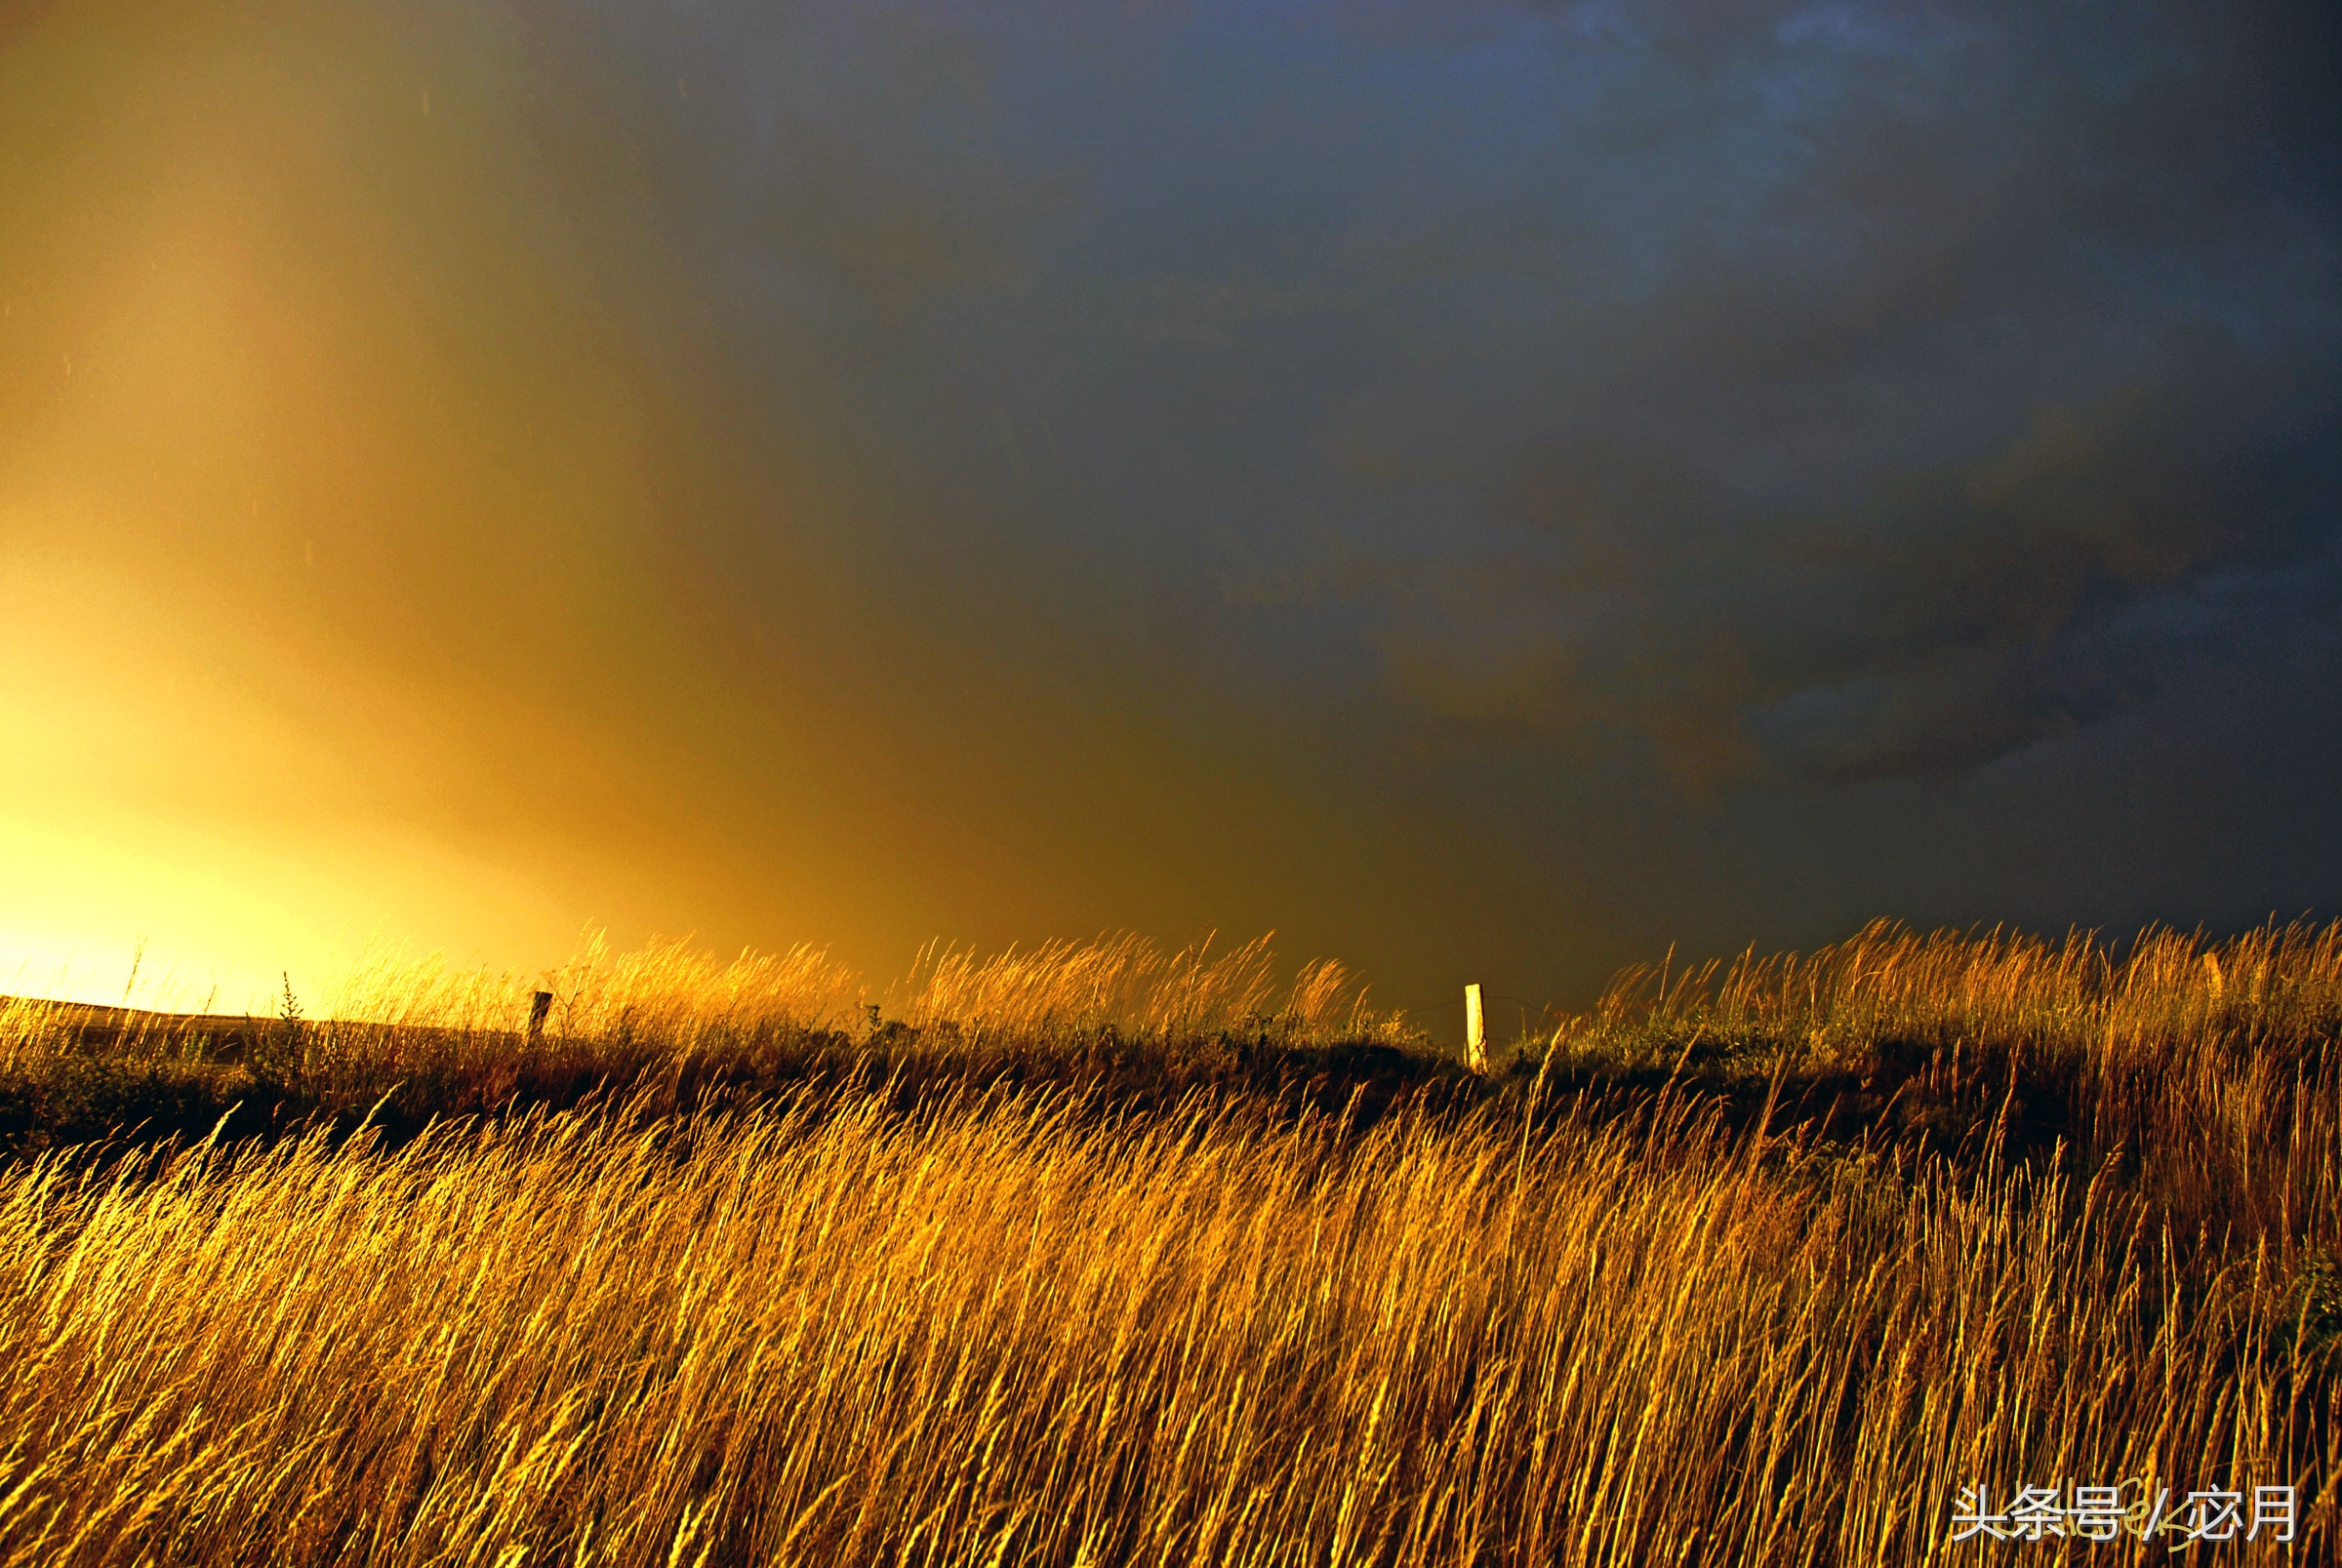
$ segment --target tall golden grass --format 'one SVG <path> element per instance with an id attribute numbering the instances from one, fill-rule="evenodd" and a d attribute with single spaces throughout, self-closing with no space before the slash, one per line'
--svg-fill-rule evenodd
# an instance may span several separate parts
<path id="1" fill-rule="evenodd" d="M 2299 1562 L 2331 1556 L 2342 1425 L 2336 930 L 2271 931 L 2218 945 L 2160 934 L 2128 947 L 1873 931 L 1817 956 L 1624 980 L 1589 1018 L 1564 1021 L 1545 1061 L 1472 1104 L 1402 1101 L 1379 1119 L 1323 1113 L 1232 1090 L 1147 1109 L 1093 1087 L 939 1081 L 920 1095 L 851 1074 L 799 1082 L 751 1106 L 666 1115 L 654 1101 L 447 1120 L 397 1146 L 374 1135 L 57 1151 L 0 1169 L 0 1553 L 4 1563 L 702 1564 L 1903 1563 L 1945 1557 L 1958 1489 L 2128 1482 L 2133 1494 L 2293 1484 Z M 1155 1019 L 1269 1017 L 1240 963 L 1189 1002 L 1160 987 L 1177 969 L 1080 957 L 1048 1006 L 1047 949 L 1005 976 L 971 958 L 918 994 L 969 1010 L 965 1027 L 907 1007 L 938 1053 L 1025 1029 L 1146 1031 L 1125 1005 Z M 1983 1072 L 1978 1136 L 1947 1146 L 1876 1125 L 1746 1116 L 1731 1075 L 1760 1074 L 1777 1108 L 1792 1071 L 1859 1078 L 1898 1060 L 1924 1073 Z M 2205 1100 L 2107 1113 L 2149 1143 L 2014 1150 L 2009 1087 L 2038 1064 L 2081 1106 L 2124 1085 Z M 2001 1547 L 2045 1561 L 2165 1558 L 2170 1541 Z M 2236 1156 L 2178 1180 L 2166 1167 L 2210 1147 Z"/>
<path id="2" fill-rule="evenodd" d="M 2342 1020 L 2342 923 L 2271 925 L 2223 941 L 2156 928 L 2121 945 L 2079 930 L 2058 941 L 2011 931 L 1917 933 L 1881 919 L 1843 943 L 1807 954 L 1746 955 L 1680 968 L 1637 964 L 1617 975 L 1582 1026 L 1604 1031 L 1695 1021 L 1724 1031 L 1756 1029 L 1777 1036 L 1791 1034 L 1815 1053 L 1860 1049 L 1880 1038 L 2027 1039 L 2059 1043 L 2092 1042 L 2130 1054 L 2154 1049 L 2158 1041 L 2213 1036 L 2255 1042 L 2327 1038 Z"/>
<path id="3" fill-rule="evenodd" d="M 2054 942 L 2024 934 L 1917 933 L 1883 921 L 1821 951 L 1704 963 L 1681 971 L 1640 965 L 1620 974 L 1589 1016 L 1561 1022 L 1548 1062 L 1610 1071 L 1701 1056 L 1711 1065 L 1821 1079 L 1853 1077 L 1891 1086 L 1907 1115 L 1984 1127 L 1995 1110 L 2024 1108 L 2090 1156 L 2124 1158 L 2183 1222 L 2342 1242 L 2342 924 L 2270 926 L 2224 941 L 2155 929 L 2119 947 L 2084 932 Z"/>
<path id="4" fill-rule="evenodd" d="M 381 1102 L 394 1124 L 665 1082 L 670 1100 L 688 1100 L 708 1084 L 764 1087 L 816 1070 L 858 1070 L 875 1058 L 909 1059 L 946 1073 L 1034 1071 L 1062 1079 L 1087 1072 L 1094 1058 L 1145 1074 L 1176 1059 L 1200 1069 L 1237 1044 L 1281 1050 L 1363 1043 L 1424 1047 L 1402 1015 L 1369 1007 L 1365 987 L 1336 962 L 1308 962 L 1284 985 L 1266 938 L 1213 954 L 1209 941 L 1171 952 L 1128 934 L 989 955 L 934 944 L 901 980 L 876 985 L 814 945 L 720 959 L 677 940 L 621 952 L 590 932 L 570 962 L 537 975 L 463 970 L 436 956 L 372 949 L 317 999 L 286 994 L 274 1017 L 180 1016 L 0 997 L 0 1155 L 101 1135 L 128 1122 L 198 1132 L 237 1106 L 245 1131 L 256 1115 L 356 1114 Z M 552 996 L 544 1029 L 525 1027 L 540 988 Z"/>
<path id="5" fill-rule="evenodd" d="M 924 950 L 899 989 L 904 1022 L 916 1028 L 943 1028 L 964 1041 L 1025 1042 L 1089 1038 L 1108 1032 L 1141 1041 L 1181 1042 L 1226 1033 L 1268 1030 L 1284 1042 L 1412 1040 L 1402 1015 L 1369 1007 L 1366 990 L 1338 961 L 1319 959 L 1304 964 L 1276 1003 L 1275 957 L 1266 936 L 1212 956 L 1210 939 L 1170 953 L 1133 934 L 1088 942 L 1055 941 L 1030 950 L 986 955 L 938 944 Z"/>
<path id="6" fill-rule="evenodd" d="M 989 953 L 938 942 L 923 949 L 903 978 L 877 985 L 815 945 L 719 960 L 682 940 L 656 940 L 639 951 L 614 952 L 601 933 L 588 931 L 572 960 L 539 977 L 453 968 L 438 954 L 416 958 L 397 948 L 372 949 L 324 999 L 324 1013 L 336 1021 L 505 1035 L 542 985 L 555 997 L 550 1025 L 555 1035 L 593 1039 L 626 1032 L 683 1050 L 761 1028 L 857 1028 L 870 1008 L 912 1029 L 942 1028 L 963 1049 L 989 1039 L 1030 1045 L 1110 1031 L 1134 1041 L 1175 1041 L 1267 1025 L 1283 1038 L 1315 1040 L 1406 1037 L 1397 1016 L 1368 1007 L 1365 986 L 1336 961 L 1311 960 L 1281 986 L 1269 936 L 1213 953 L 1212 937 L 1172 951 L 1129 932 Z"/>

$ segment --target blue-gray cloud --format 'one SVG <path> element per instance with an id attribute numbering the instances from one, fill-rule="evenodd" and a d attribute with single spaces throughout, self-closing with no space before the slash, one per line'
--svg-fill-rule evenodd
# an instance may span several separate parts
<path id="1" fill-rule="evenodd" d="M 2336 246 L 2331 26 L 2310 8 L 1732 4 L 1654 6 L 705 6 L 609 11 L 615 79 L 633 83 L 699 266 L 776 419 L 828 422 L 900 485 L 887 560 L 994 561 L 993 592 L 1078 599 L 1100 623 L 1140 619 L 1165 658 L 1208 642 L 1256 649 L 1234 678 L 1272 684 L 1309 668 L 1375 682 L 1401 705 L 1578 747 L 1638 738 L 1698 785 L 1779 773 L 1845 777 L 1958 772 L 2144 701 L 2177 663 L 2241 662 L 2267 618 L 2314 614 L 2334 533 L 2342 290 Z"/>
<path id="2" fill-rule="evenodd" d="M 80 290 L 98 318 L 137 291 L 34 231 L 120 260 L 178 234 L 272 303 L 182 364 L 187 471 L 244 509 L 153 542 L 197 578 L 299 559 L 271 531 L 342 519 L 262 618 L 289 640 L 487 715 L 417 790 L 533 831 L 563 813 L 643 824 L 729 936 L 822 908 L 868 940 L 1276 926 L 1407 987 L 1488 963 L 1557 990 L 1664 941 L 1812 940 L 1872 914 L 2102 921 L 2251 917 L 2342 893 L 2326 781 L 2342 762 L 2342 166 L 2334 21 L 2311 5 L 1176 0 L 407 0 L 332 8 L 93 0 L 0 17 L 21 156 L 0 162 L 11 210 L 46 215 L 0 246 L 0 290 L 18 301 L 0 404 L 35 410 L 81 330 L 49 304 Z M 28 415 L 9 445 L 113 480 L 153 426 L 129 415 L 66 455 Z M 559 787 L 500 716 L 523 707 L 582 741 Z M 260 393 L 211 440 L 212 395 L 241 365 Z"/>

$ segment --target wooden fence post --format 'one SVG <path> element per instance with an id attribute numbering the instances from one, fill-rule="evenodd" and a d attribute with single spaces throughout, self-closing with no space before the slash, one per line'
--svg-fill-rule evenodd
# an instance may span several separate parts
<path id="1" fill-rule="evenodd" d="M 554 998 L 550 991 L 539 990 L 534 993 L 527 1028 L 527 1036 L 532 1040 L 541 1038 Z"/>
<path id="2" fill-rule="evenodd" d="M 1482 988 L 1478 983 L 1467 985 L 1465 991 L 1466 1045 L 1468 1065 L 1474 1072 L 1485 1072 L 1489 1066 L 1485 1038 Z"/>

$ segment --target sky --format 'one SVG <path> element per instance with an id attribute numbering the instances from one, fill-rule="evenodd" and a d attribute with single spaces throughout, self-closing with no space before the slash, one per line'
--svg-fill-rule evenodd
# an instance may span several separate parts
<path id="1" fill-rule="evenodd" d="M 1819 945 L 1880 915 L 1924 925 L 2241 927 L 2342 906 L 2342 35 L 2320 5 L 1178 0 L 9 0 L 0 6 L 0 988 L 117 998 L 130 968 L 225 1007 L 385 943 L 519 972 L 564 960 L 585 929 L 770 949 L 808 940 L 889 976 L 931 938 L 988 947 L 1123 930 L 1343 959 L 1390 1005 L 1438 1005 L 1462 986 L 1576 1007 L 1628 960 Z"/>

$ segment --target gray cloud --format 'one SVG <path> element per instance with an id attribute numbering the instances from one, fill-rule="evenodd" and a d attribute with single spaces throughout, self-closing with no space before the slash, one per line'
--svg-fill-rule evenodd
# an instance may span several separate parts
<path id="1" fill-rule="evenodd" d="M 2194 586 L 2296 568 L 2335 535 L 2338 333 L 2332 199 L 2304 174 L 2323 167 L 2326 109 L 2288 93 L 2273 57 L 2241 51 L 2217 17 L 1733 8 L 1721 26 L 1657 27 L 1617 60 L 1636 106 L 1594 110 L 1546 159 L 1543 193 L 1619 177 L 1609 159 L 1642 163 L 1638 190 L 1568 206 L 1594 235 L 1542 260 L 1558 210 L 1529 244 L 1483 242 L 1546 307 L 1354 402 L 1342 447 L 1362 480 L 1468 496 L 1477 530 L 1454 533 L 1431 571 L 1392 556 L 1382 589 L 1401 610 L 1390 638 L 1400 691 L 1461 718 L 1563 734 L 1595 725 L 1642 734 L 1696 782 L 1776 768 L 1843 777 L 1954 772 L 2104 717 L 2153 691 L 2171 660 L 2243 657 L 2216 631 L 2195 627 L 2181 652 L 2132 611 Z"/>
<path id="2" fill-rule="evenodd" d="M 1025 610 L 1134 711 L 1175 704 L 1196 679 L 1232 701 L 1285 703 L 1330 754 L 1371 756 L 1418 724 L 1449 727 L 1591 779 L 1657 765 L 1701 812 L 1736 791 L 1949 780 L 2133 716 L 2186 732 L 2205 692 L 2271 679 L 2299 650 L 2270 629 L 2329 622 L 2342 389 L 2332 23 L 2312 7 L 1722 4 L 1635 6 L 707 7 L 630 15 L 626 54 L 719 86 L 673 149 L 681 207 L 771 419 L 814 423 L 892 476 L 876 543 L 842 546 L 966 636 Z"/>
<path id="3" fill-rule="evenodd" d="M 1533 4 L 1520 0 L 441 0 L 331 8 L 95 0 L 0 20 L 10 210 L 41 214 L 0 249 L 4 484 L 134 491 L 103 549 L 69 506 L 53 546 L 104 583 L 167 557 L 182 595 L 259 606 L 205 663 L 278 682 L 291 650 L 399 694 L 441 744 L 390 815 L 479 817 L 545 865 L 609 849 L 711 937 L 847 936 L 878 964 L 936 933 L 1002 941 L 1136 923 L 1166 937 L 1272 925 L 1412 991 L 1492 966 L 1557 992 L 1665 942 L 1814 941 L 1862 918 L 2229 918 L 2342 889 L 2342 846 L 2323 802 L 2342 732 L 2336 503 L 2342 496 L 2342 97 L 2330 7 L 2171 4 Z M 109 384 L 86 339 L 168 391 L 84 404 Z M 348 678 L 303 724 L 365 730 Z M 143 479 L 119 454 L 168 445 L 189 477 Z M 573 737 L 556 784 L 540 735 Z"/>

